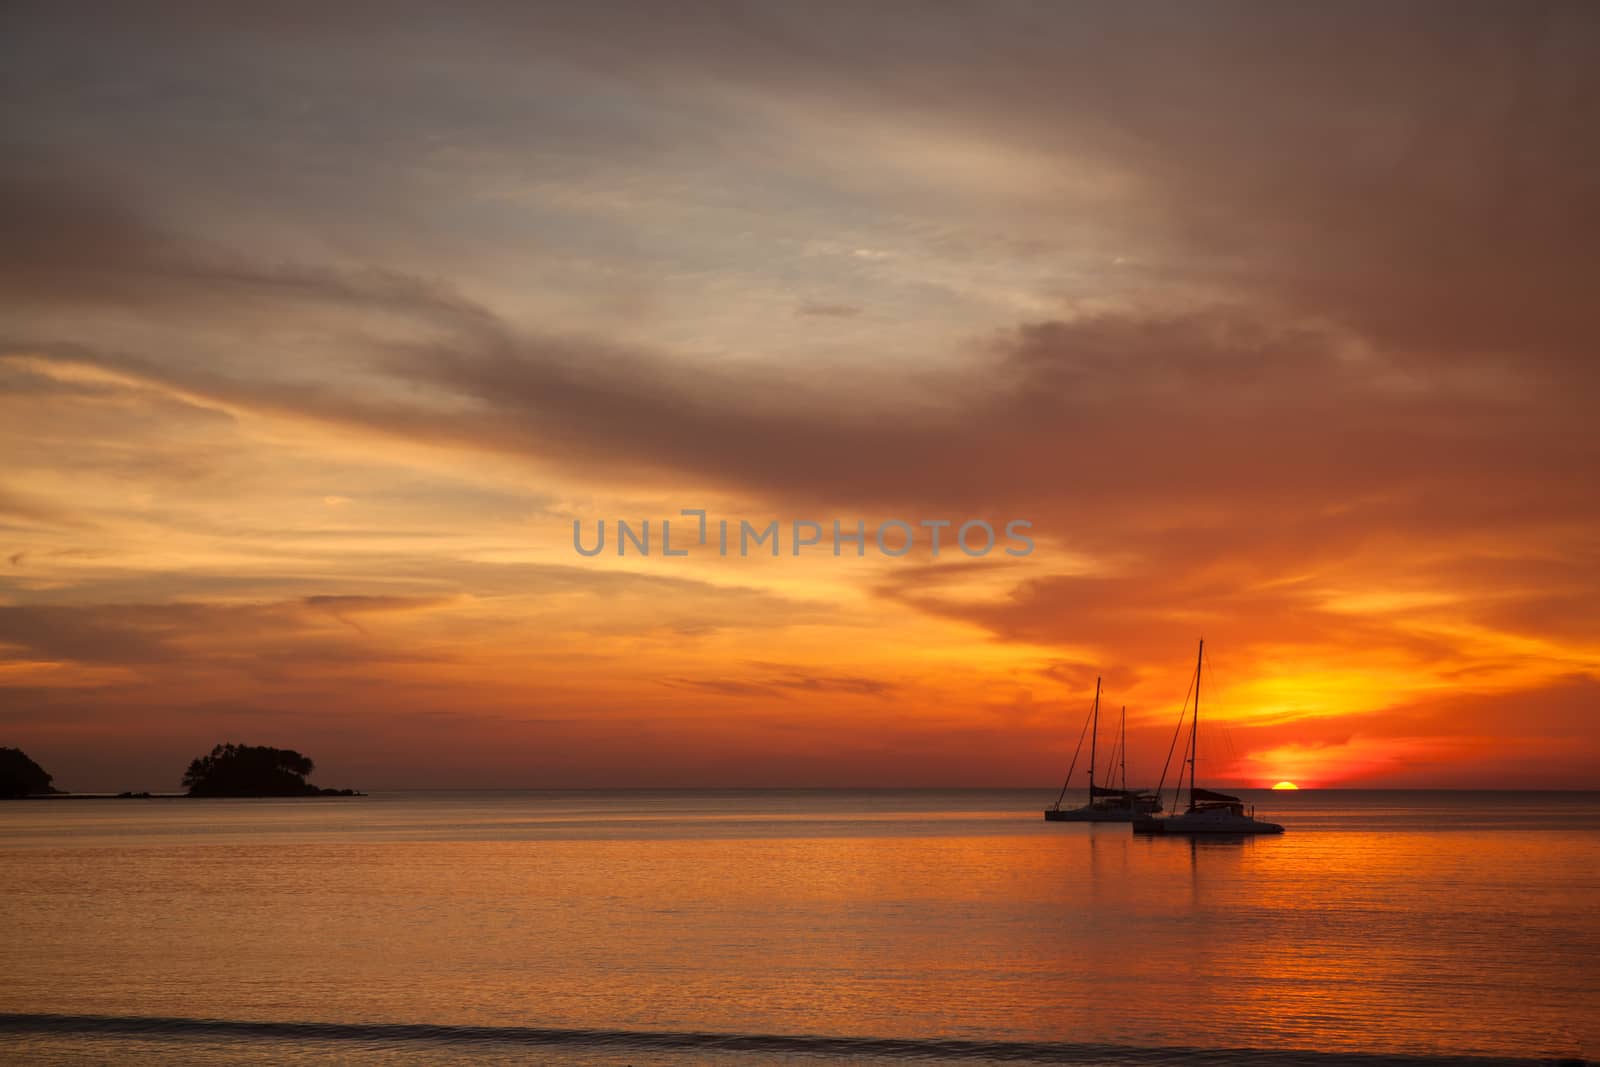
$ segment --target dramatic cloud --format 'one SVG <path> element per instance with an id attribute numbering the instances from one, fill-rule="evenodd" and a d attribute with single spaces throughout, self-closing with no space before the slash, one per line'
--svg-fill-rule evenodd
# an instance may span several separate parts
<path id="1" fill-rule="evenodd" d="M 1600 212 L 1600 19 L 1582 5 L 1407 5 L 1404 9 L 1170 5 L 958 7 L 894 4 L 813 10 L 713 3 L 663 19 L 635 5 L 392 7 L 377 24 L 353 12 L 135 5 L 69 18 L 48 5 L 12 7 L 1 51 L 12 111 L 0 177 L 0 437 L 9 460 L 0 485 L 0 727 L 50 737 L 40 706 L 115 738 L 130 706 L 193 726 L 223 708 L 311 708 L 352 723 L 404 685 L 386 780 L 402 781 L 437 741 L 429 715 L 471 719 L 453 766 L 492 762 L 502 783 L 637 775 L 624 734 L 673 748 L 680 773 L 845 781 L 883 747 L 915 752 L 906 780 L 1047 781 L 1096 675 L 1128 701 L 1141 753 L 1162 748 L 1195 638 L 1204 632 L 1220 671 L 1219 710 L 1245 749 L 1217 775 L 1319 781 L 1466 782 L 1507 752 L 1529 765 L 1577 747 L 1558 784 L 1580 784 L 1600 750 L 1563 727 L 1523 738 L 1478 714 L 1501 697 L 1582 708 L 1599 671 L 1595 394 Z M 1039 549 L 1027 558 L 578 559 L 571 524 L 673 517 L 686 506 L 763 519 L 1031 519 Z M 564 740 L 523 779 L 504 744 L 520 724 Z M 203 712 L 183 691 L 189 668 L 221 686 Z"/>

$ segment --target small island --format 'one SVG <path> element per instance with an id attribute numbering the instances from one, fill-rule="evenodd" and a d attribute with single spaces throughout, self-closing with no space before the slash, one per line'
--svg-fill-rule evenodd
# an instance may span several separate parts
<path id="1" fill-rule="evenodd" d="M 12 798 L 59 795 L 63 792 L 52 786 L 53 776 L 19 749 L 0 746 L 0 797 Z"/>
<path id="2" fill-rule="evenodd" d="M 18 748 L 0 747 L 0 799 L 49 799 L 64 800 L 221 798 L 310 797 L 357 797 L 367 795 L 353 789 L 320 788 L 306 780 L 315 768 L 311 759 L 294 750 L 227 743 L 216 745 L 209 754 L 191 761 L 182 783 L 186 793 L 155 793 L 131 790 L 113 794 L 69 792 L 53 787 L 53 776 Z"/>
<path id="3" fill-rule="evenodd" d="M 296 751 L 262 746 L 228 744 L 215 745 L 210 754 L 193 760 L 183 778 L 183 784 L 189 797 L 266 797 L 355 796 L 363 795 L 351 789 L 319 788 L 305 780 L 314 770 L 314 761 Z"/>

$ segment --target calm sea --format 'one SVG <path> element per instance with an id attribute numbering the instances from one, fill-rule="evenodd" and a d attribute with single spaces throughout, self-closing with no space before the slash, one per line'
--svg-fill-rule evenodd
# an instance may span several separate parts
<path id="1" fill-rule="evenodd" d="M 1047 1062 L 1133 1064 L 1455 1062 L 1466 1056 L 1530 1060 L 1600 1056 L 1600 794 L 1301 791 L 1250 796 L 1287 834 L 1232 843 L 1132 837 L 1128 826 L 1046 824 L 1039 813 L 1052 796 L 1037 791 L 440 792 L 292 801 L 21 801 L 0 806 L 0 1061 L 23 1063 L 448 1063 Z"/>

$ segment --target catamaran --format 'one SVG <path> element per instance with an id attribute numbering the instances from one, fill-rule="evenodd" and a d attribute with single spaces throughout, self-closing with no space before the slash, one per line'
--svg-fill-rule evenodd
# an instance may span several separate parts
<path id="1" fill-rule="evenodd" d="M 1121 754 L 1121 789 L 1097 786 L 1095 782 L 1095 766 L 1097 759 L 1098 713 L 1101 690 L 1101 679 L 1097 678 L 1095 698 L 1090 714 L 1091 750 L 1088 773 L 1089 783 L 1089 803 L 1082 807 L 1065 809 L 1061 806 L 1072 777 L 1081 748 L 1082 734 L 1065 782 L 1055 803 L 1043 812 L 1046 821 L 1101 822 L 1132 822 L 1136 814 L 1160 812 L 1162 804 L 1155 794 L 1127 789 L 1125 705 L 1122 710 L 1119 742 L 1113 755 Z"/>
<path id="2" fill-rule="evenodd" d="M 1132 819 L 1134 834 L 1212 835 L 1282 834 L 1282 825 L 1254 819 L 1253 805 L 1248 811 L 1240 798 L 1219 792 L 1198 789 L 1195 783 L 1201 675 L 1203 660 L 1203 638 L 1200 642 L 1194 681 L 1194 713 L 1191 719 L 1187 753 L 1190 801 L 1186 811 L 1169 815 L 1141 814 Z M 1180 765 L 1178 790 L 1182 788 L 1182 763 Z M 1181 713 L 1178 728 L 1181 732 L 1183 717 Z"/>

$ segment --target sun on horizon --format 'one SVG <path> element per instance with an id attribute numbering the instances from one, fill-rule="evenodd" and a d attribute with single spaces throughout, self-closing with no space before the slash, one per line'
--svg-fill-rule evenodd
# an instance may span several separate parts
<path id="1" fill-rule="evenodd" d="M 1271 788 L 1274 790 L 1298 790 L 1300 786 L 1290 781 L 1285 780 L 1275 783 Z"/>

